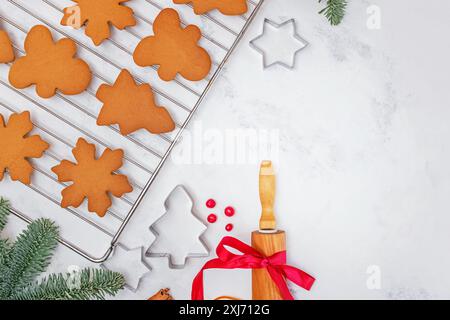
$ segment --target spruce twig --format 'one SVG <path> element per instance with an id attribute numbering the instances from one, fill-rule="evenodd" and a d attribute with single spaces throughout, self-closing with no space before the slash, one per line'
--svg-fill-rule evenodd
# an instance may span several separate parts
<path id="1" fill-rule="evenodd" d="M 7 262 L 11 251 L 11 243 L 7 240 L 0 239 L 0 289 L 4 278 L 7 266 Z M 4 198 L 0 198 L 0 232 L 3 230 L 7 222 L 7 219 L 10 212 L 10 206 L 8 201 Z"/>
<path id="2" fill-rule="evenodd" d="M 9 201 L 3 198 L 0 198 L 0 232 L 3 230 L 7 222 L 7 219 L 10 212 L 10 206 Z"/>
<path id="3" fill-rule="evenodd" d="M 85 300 L 94 299 L 103 300 L 106 295 L 114 295 L 125 286 L 125 278 L 119 273 L 108 270 L 100 269 L 84 269 L 70 282 L 70 274 L 63 274 L 51 275 L 47 278 L 43 279 L 40 283 L 36 282 L 30 285 L 21 292 L 11 297 L 16 300 Z"/>
<path id="4" fill-rule="evenodd" d="M 28 227 L 18 238 L 12 248 L 8 258 L 6 270 L 4 272 L 3 280 L 0 284 L 0 298 L 6 298 L 18 291 L 24 288 L 36 278 L 40 274 L 46 270 L 57 244 L 58 234 L 58 229 L 53 222 L 47 219 L 39 219 L 32 223 Z"/>
<path id="5" fill-rule="evenodd" d="M 49 264 L 58 240 L 58 227 L 48 219 L 38 219 L 30 224 L 26 230 L 18 236 L 17 241 L 13 244 L 8 240 L 0 239 L 0 300 L 76 300 L 103 299 L 108 295 L 116 295 L 125 285 L 125 278 L 119 273 L 101 269 L 85 269 L 75 274 L 53 274 L 37 283 L 36 278 L 45 271 Z M 0 231 L 5 227 L 10 208 L 8 200 L 0 198 Z"/>
<path id="6" fill-rule="evenodd" d="M 0 239 L 0 271 L 2 267 L 2 266 L 6 264 L 9 255 L 11 250 L 11 246 L 10 242 L 6 239 Z M 0 276 L 1 278 L 1 273 Z"/>
<path id="7" fill-rule="evenodd" d="M 10 254 L 12 247 L 11 243 L 8 240 L 0 239 L 0 288 L 2 283 L 4 283 L 4 279 L 7 269 L 7 264 Z M 0 297 L 1 299 L 1 294 Z"/>
<path id="8" fill-rule="evenodd" d="M 324 14 L 325 16 L 329 21 L 331 25 L 337 25 L 341 23 L 345 15 L 345 13 L 347 5 L 347 1 L 345 0 L 327 0 L 327 4 L 326 7 L 319 12 L 320 14 Z M 323 0 L 318 0 L 320 4 Z"/>

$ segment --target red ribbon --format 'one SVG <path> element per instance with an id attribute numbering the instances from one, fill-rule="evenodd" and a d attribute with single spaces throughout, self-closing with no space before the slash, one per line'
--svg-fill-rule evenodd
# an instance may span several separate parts
<path id="1" fill-rule="evenodd" d="M 279 289 L 281 295 L 284 300 L 294 300 L 286 284 L 286 279 L 288 279 L 306 290 L 310 290 L 315 280 L 313 277 L 301 270 L 286 264 L 286 251 L 281 251 L 269 257 L 265 256 L 253 248 L 233 237 L 224 237 L 217 247 L 216 251 L 218 258 L 208 261 L 193 280 L 191 296 L 192 300 L 204 300 L 203 275 L 203 271 L 209 269 L 257 269 L 266 268 L 270 276 Z M 243 254 L 234 254 L 225 248 L 226 246 L 237 250 Z"/>

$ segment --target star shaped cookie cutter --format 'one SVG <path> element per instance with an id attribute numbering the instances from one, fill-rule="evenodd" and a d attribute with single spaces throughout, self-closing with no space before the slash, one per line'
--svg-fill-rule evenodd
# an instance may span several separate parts
<path id="1" fill-rule="evenodd" d="M 308 46 L 309 44 L 306 40 L 299 35 L 297 31 L 297 25 L 295 19 L 291 19 L 281 23 L 277 23 L 265 17 L 264 21 L 262 34 L 250 41 L 250 46 L 255 50 L 261 54 L 263 58 L 263 68 L 266 69 L 270 67 L 275 65 L 279 65 L 291 70 L 295 68 L 297 54 Z M 279 59 L 274 61 L 275 62 L 268 63 L 267 54 L 269 51 L 264 49 L 257 45 L 257 42 L 267 36 L 268 32 L 268 28 L 279 29 L 283 29 L 289 25 L 291 25 L 292 39 L 299 43 L 298 48 L 293 51 L 292 54 L 291 62 L 290 64 L 286 62 Z"/>
<path id="2" fill-rule="evenodd" d="M 133 292 L 137 292 L 142 279 L 149 274 L 153 270 L 145 260 L 144 251 L 144 247 L 141 246 L 136 248 L 130 249 L 119 242 L 115 247 L 112 256 L 101 265 L 101 267 L 110 270 L 120 272 L 124 274 L 126 282 L 125 287 Z"/>

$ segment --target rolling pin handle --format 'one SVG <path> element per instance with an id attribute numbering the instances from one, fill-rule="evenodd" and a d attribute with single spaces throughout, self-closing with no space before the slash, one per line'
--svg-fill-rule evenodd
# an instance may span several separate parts
<path id="1" fill-rule="evenodd" d="M 271 161 L 262 161 L 260 169 L 259 184 L 260 202 L 261 200 L 262 212 L 260 222 L 259 224 L 260 230 L 276 230 L 276 222 L 274 209 L 275 191 L 275 174 L 272 163 Z"/>

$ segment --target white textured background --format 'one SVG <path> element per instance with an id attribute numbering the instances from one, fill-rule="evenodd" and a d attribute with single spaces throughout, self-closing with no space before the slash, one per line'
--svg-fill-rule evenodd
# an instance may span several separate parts
<path id="1" fill-rule="evenodd" d="M 450 26 L 448 1 L 396 0 L 350 1 L 346 18 L 341 26 L 332 28 L 317 12 L 321 7 L 315 0 L 267 0 L 260 13 L 196 116 L 205 128 L 280 128 L 280 156 L 276 165 L 278 184 L 276 206 L 280 226 L 287 231 L 289 262 L 316 276 L 317 281 L 311 292 L 294 290 L 298 299 L 349 299 L 450 298 L 450 258 L 448 252 L 450 220 L 448 206 L 450 186 L 449 116 L 449 73 L 450 39 L 445 35 Z M 176 184 L 184 184 L 193 192 L 199 215 L 205 218 L 209 214 L 202 203 L 212 196 L 222 205 L 233 204 L 238 211 L 232 221 L 235 225 L 234 236 L 246 241 L 250 241 L 250 232 L 256 228 L 260 209 L 257 186 L 258 167 L 254 165 L 176 165 L 169 162 L 164 168 L 133 220 L 121 242 L 130 247 L 149 246 L 153 239 L 147 227 L 164 212 L 163 199 Z M 296 18 L 300 35 L 310 42 L 310 46 L 299 54 L 294 72 L 278 67 L 262 71 L 260 57 L 247 43 L 259 34 L 265 17 L 278 22 Z M 169 270 L 166 258 L 146 259 L 153 269 L 142 281 L 136 294 L 124 289 L 118 298 L 145 299 L 161 287 L 170 287 L 176 299 L 190 298 L 190 282 L 205 260 L 191 260 L 184 270 Z M 69 265 L 87 266 L 91 264 L 60 245 L 49 272 L 64 272 Z M 381 7 L 381 30 L 368 30 L 366 8 L 373 3 Z M 367 289 L 367 267 L 377 265 L 381 271 L 381 289 Z M 212 248 L 224 234 L 225 220 L 221 220 L 207 231 L 206 238 Z M 251 278 L 246 281 L 236 281 L 224 290 L 248 297 Z M 12 236 L 24 225 L 13 218 L 5 235 Z M 221 291 L 212 275 L 207 284 L 217 292 Z M 14 187 L 8 187 L 8 192 L 15 192 Z"/>

